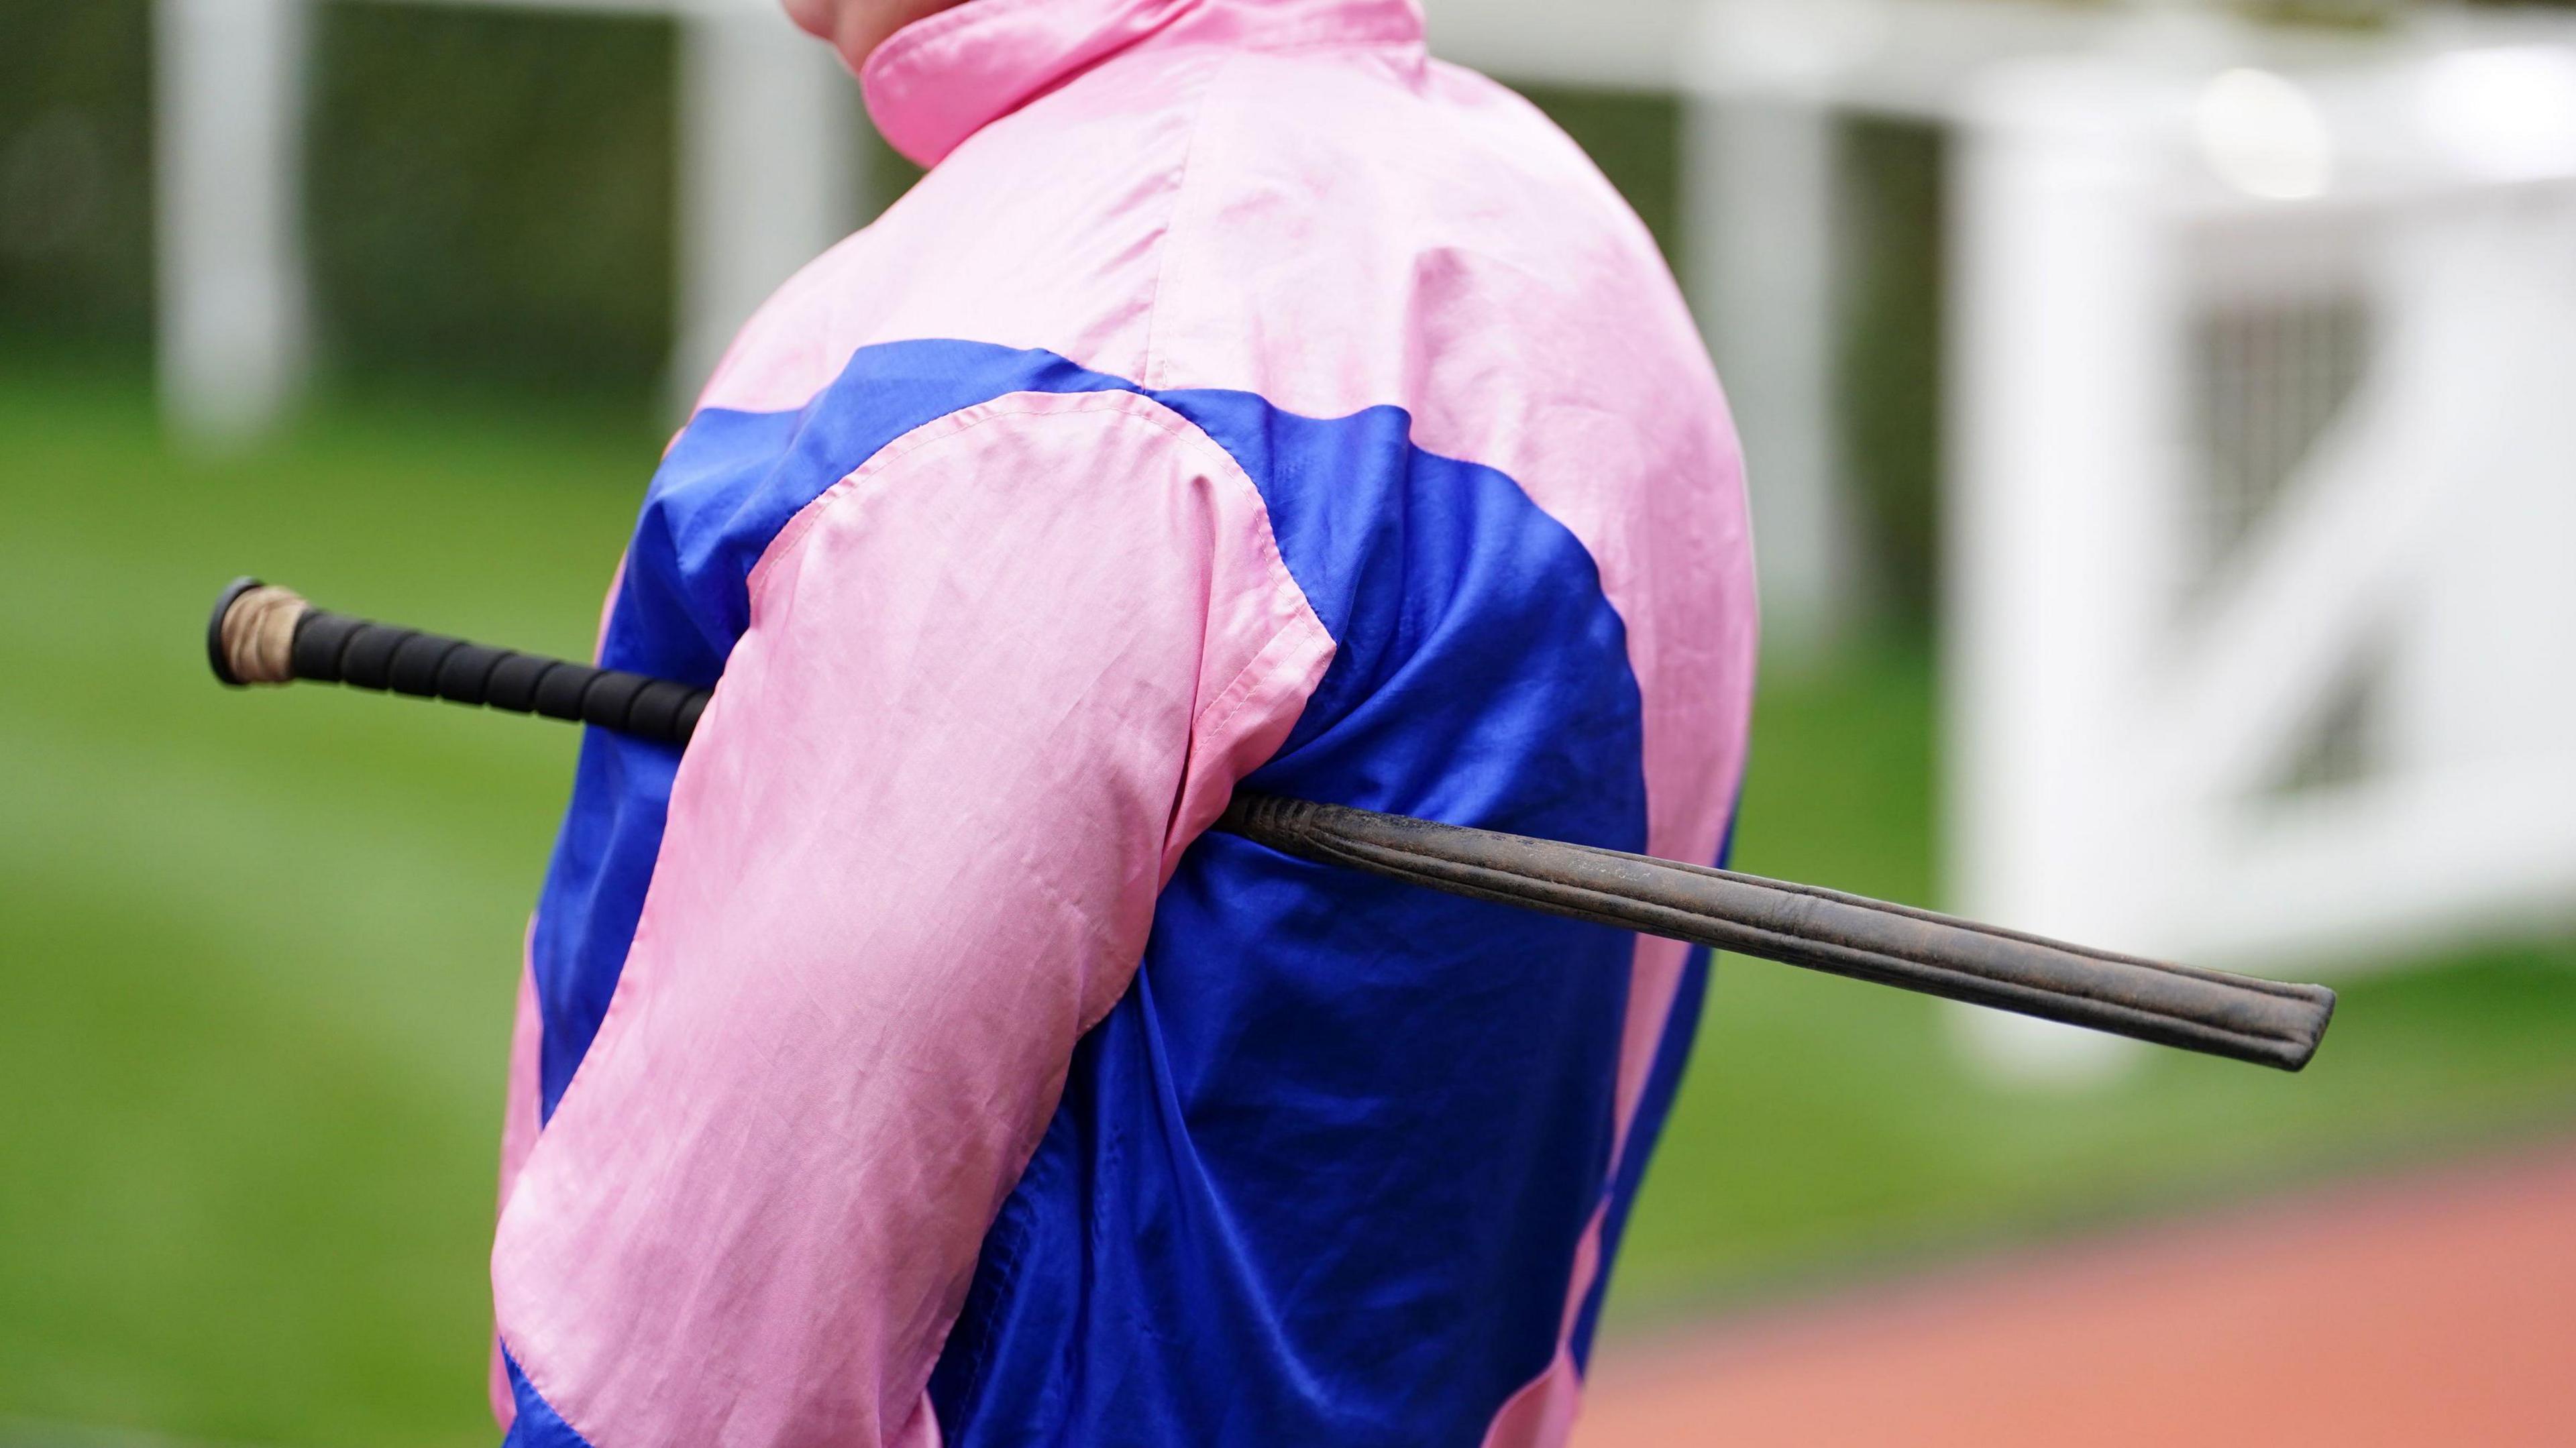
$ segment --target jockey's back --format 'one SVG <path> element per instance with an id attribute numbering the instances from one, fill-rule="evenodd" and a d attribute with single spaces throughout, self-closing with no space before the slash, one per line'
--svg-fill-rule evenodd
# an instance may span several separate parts
<path id="1" fill-rule="evenodd" d="M 532 930 L 494 1274 L 514 1442 L 533 1444 L 1529 1444 L 1561 1441 L 1613 1248 L 1695 1024 L 1704 971 L 1675 946 L 1303 863 L 1207 828 L 1236 786 L 1693 860 L 1717 856 L 1742 763 L 1754 625 L 1737 451 L 1706 356 L 1647 234 L 1570 142 L 1508 91 L 1426 58 L 1412 0 L 977 0 L 899 32 L 863 76 L 880 129 L 931 170 L 889 213 L 788 283 L 736 342 L 654 481 L 606 616 L 603 662 L 719 686 L 688 754 L 594 731 Z"/>

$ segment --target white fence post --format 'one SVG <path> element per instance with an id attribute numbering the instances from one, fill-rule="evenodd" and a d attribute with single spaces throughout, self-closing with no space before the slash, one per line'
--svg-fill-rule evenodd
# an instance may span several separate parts
<path id="1" fill-rule="evenodd" d="M 671 361 L 670 389 L 684 409 L 696 395 L 738 328 L 781 282 L 859 223 L 861 113 L 857 87 L 825 46 L 795 31 L 774 3 L 744 0 L 702 5 L 684 12 L 680 72 L 678 336 Z"/>
<path id="2" fill-rule="evenodd" d="M 2180 337 L 2169 243 L 2154 214 L 2149 150 L 2108 132 L 2118 108 L 2080 80 L 2050 76 L 2043 84 L 1999 86 L 1989 110 L 1962 129 L 1954 156 L 1950 366 L 1952 454 L 1945 490 L 1944 648 L 1950 895 L 1964 914 L 2116 948 L 2149 948 L 2126 887 L 2165 845 L 2146 824 L 2153 801 L 2129 797 L 2141 742 L 2128 732 L 2159 626 L 2175 478 Z M 2083 1075 L 2115 1061 L 2116 1042 L 2044 1023 L 1978 1011 L 1961 1019 L 1985 1057 L 2017 1075 Z"/>
<path id="3" fill-rule="evenodd" d="M 307 0 L 159 0 L 155 14 L 158 319 L 164 409 L 178 431 L 211 441 L 239 440 L 274 421 L 299 391 L 309 361 L 308 306 L 301 240 L 301 142 L 309 17 Z"/>
<path id="4" fill-rule="evenodd" d="M 1797 99 L 1736 94 L 1688 99 L 1683 166 L 1688 286 L 1724 380 L 1747 460 L 1748 496 L 1756 538 L 1766 648 L 1789 662 L 1829 644 L 1848 612 L 1857 583 L 1836 440 L 1837 120 L 1825 106 Z"/>

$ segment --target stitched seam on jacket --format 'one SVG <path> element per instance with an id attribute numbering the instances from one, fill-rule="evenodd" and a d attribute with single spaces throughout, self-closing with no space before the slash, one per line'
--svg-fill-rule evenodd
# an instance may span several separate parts
<path id="1" fill-rule="evenodd" d="M 1158 385 L 1155 373 L 1157 342 L 1163 310 L 1163 299 L 1181 250 L 1179 243 L 1182 225 L 1192 193 L 1190 186 L 1193 164 L 1214 110 L 1219 87 L 1217 83 L 1237 62 L 1243 52 L 1228 50 L 1202 80 L 1193 111 L 1189 133 L 1175 174 L 1172 205 L 1159 243 L 1161 250 L 1153 291 L 1147 300 L 1146 334 L 1137 379 L 1148 388 Z"/>
<path id="2" fill-rule="evenodd" d="M 771 572 L 802 548 L 825 514 L 855 493 L 863 481 L 927 449 L 964 437 L 987 425 L 1013 419 L 1089 417 L 1107 413 L 1154 428 L 1216 464 L 1210 472 L 1247 489 L 1264 522 L 1258 541 L 1265 560 L 1293 588 L 1298 608 L 1254 650 L 1253 660 L 1264 659 L 1281 636 L 1309 625 L 1321 629 L 1310 601 L 1287 567 L 1278 546 L 1267 503 L 1240 462 L 1228 450 L 1155 397 L 1123 389 L 1102 389 L 1085 393 L 1033 394 L 1050 398 L 1080 398 L 1084 401 L 1067 407 L 1022 406 L 995 410 L 953 427 L 963 410 L 926 424 L 874 454 L 802 508 L 776 538 L 747 579 L 747 613 L 757 617 Z M 1252 665 L 1248 663 L 1216 697 L 1193 714 L 1193 730 L 1200 726 L 1210 708 L 1225 700 Z M 1132 411 L 1134 404 L 1116 399 L 1133 399 L 1154 409 L 1149 414 Z"/>

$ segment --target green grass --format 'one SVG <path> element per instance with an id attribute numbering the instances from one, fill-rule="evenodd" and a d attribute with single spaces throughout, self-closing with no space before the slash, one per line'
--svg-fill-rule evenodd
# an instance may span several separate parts
<path id="1" fill-rule="evenodd" d="M 568 779 L 572 731 L 334 693 L 229 695 L 205 680 L 197 623 L 226 576 L 253 570 L 345 607 L 541 649 L 581 653 L 659 436 L 640 419 L 467 398 L 342 400 L 274 447 L 216 463 L 166 454 L 140 382 L 119 372 L 43 373 L 0 369 L 0 609 L 0 993 L 0 1417 L 131 1426 L 226 1442 L 400 1447 L 490 1442 L 482 1405 L 487 1245 L 506 1030 L 522 928 Z M 2576 1121 L 2576 953 L 2553 946 L 2356 985 L 2321 1061 L 2302 1079 L 2162 1054 L 2131 1079 L 2082 1095 L 2029 1095 L 1981 1086 L 1956 1066 L 1926 1002 L 1752 962 L 1723 964 L 1697 1063 L 1628 1243 L 1617 1301 L 1626 1323 L 1837 1272 Z M 1892 646 L 1766 694 L 1741 842 L 1744 866 L 1909 899 L 1929 894 L 1929 673 L 1920 650 Z"/>
<path id="2" fill-rule="evenodd" d="M 346 605 L 548 649 L 581 653 L 656 442 L 651 429 L 596 416 L 552 424 L 525 410 L 410 410 L 389 403 L 329 413 L 281 447 L 205 466 L 164 454 L 145 393 L 131 380 L 13 376 L 0 383 L 0 606 L 15 623 L 0 636 L 0 1022 L 0 1415 L 124 1424 L 244 1442 L 393 1445 L 489 1441 L 481 1401 L 484 1277 L 506 1031 L 523 922 L 568 779 L 574 733 L 336 694 L 229 695 L 207 679 L 196 621 L 229 573 L 252 570 Z"/>

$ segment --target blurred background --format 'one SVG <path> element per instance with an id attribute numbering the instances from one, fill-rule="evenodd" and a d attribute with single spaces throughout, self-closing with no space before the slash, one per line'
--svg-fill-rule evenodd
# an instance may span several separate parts
<path id="1" fill-rule="evenodd" d="M 2345 1003 L 2327 1047 L 2302 1077 L 2114 1045 L 1753 962 L 1721 961 L 1697 1057 L 1622 1254 L 1582 1443 L 2568 1443 L 2576 1431 L 2576 469 L 2576 11 L 2363 3 L 2053 5 L 2027 0 L 1431 0 L 1434 50 L 1519 86 L 1584 143 L 1663 241 L 1726 374 L 1750 454 L 1766 596 L 1766 665 L 1738 864 L 2140 952 L 2335 983 Z M 485 1444 L 486 1271 L 506 1037 L 524 924 L 569 779 L 573 732 L 339 695 L 232 696 L 206 681 L 196 625 L 228 576 L 255 571 L 354 612 L 579 655 L 661 441 L 723 338 L 775 281 L 913 179 L 868 133 L 852 87 L 754 0 L 0 0 L 0 603 L 0 1070 L 0 1443 Z"/>

